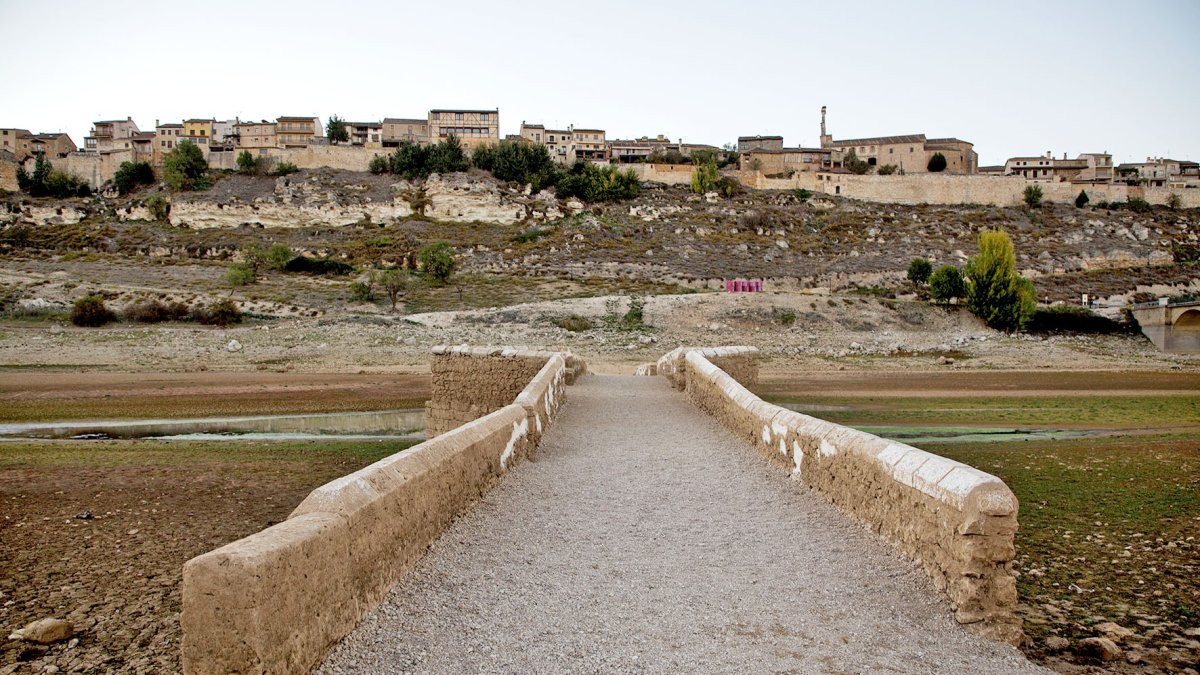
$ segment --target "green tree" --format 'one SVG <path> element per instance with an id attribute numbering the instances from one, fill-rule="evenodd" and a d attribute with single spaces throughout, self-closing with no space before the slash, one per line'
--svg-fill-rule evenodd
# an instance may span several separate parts
<path id="1" fill-rule="evenodd" d="M 693 193 L 702 195 L 715 190 L 721 177 L 719 171 L 715 162 L 706 162 L 704 163 L 695 165 L 692 172 L 691 181 L 691 189 Z"/>
<path id="2" fill-rule="evenodd" d="M 282 271 L 294 256 L 292 249 L 284 244 L 278 243 L 271 246 L 266 255 L 266 261 L 269 268 L 278 271 Z"/>
<path id="3" fill-rule="evenodd" d="M 418 260 L 423 274 L 428 278 L 443 285 L 449 281 L 455 269 L 455 262 L 451 245 L 445 241 L 439 241 L 422 247 L 418 254 Z"/>
<path id="4" fill-rule="evenodd" d="M 985 230 L 979 234 L 979 253 L 968 260 L 966 266 L 967 288 L 966 296 L 968 308 L 989 326 L 995 329 L 1011 332 L 1021 329 L 1031 319 L 1036 308 L 1036 298 L 1032 284 L 1019 275 L 1016 270 L 1016 260 L 1011 240 L 1005 232 L 998 230 Z"/>
<path id="5" fill-rule="evenodd" d="M 170 204 L 162 194 L 156 192 L 148 197 L 145 204 L 156 221 L 165 221 L 169 215 L 170 209 Z"/>
<path id="6" fill-rule="evenodd" d="M 47 196 L 46 182 L 54 168 L 50 161 L 46 159 L 45 153 L 39 153 L 35 160 L 34 170 L 31 177 L 29 194 L 33 197 L 40 197 Z"/>
<path id="7" fill-rule="evenodd" d="M 944 304 L 955 298 L 963 298 L 966 293 L 966 285 L 961 271 L 957 267 L 950 265 L 943 265 L 931 273 L 929 280 L 930 297 L 937 302 Z"/>
<path id="8" fill-rule="evenodd" d="M 1087 195 L 1086 191 L 1081 189 L 1079 194 L 1075 200 L 1075 206 L 1078 208 L 1083 208 L 1090 200 L 1089 196 Z"/>
<path id="9" fill-rule="evenodd" d="M 869 172 L 870 168 L 869 162 L 859 159 L 855 150 L 852 147 L 843 158 L 843 167 L 852 173 L 859 175 L 864 175 Z"/>
<path id="10" fill-rule="evenodd" d="M 929 172 L 936 173 L 943 172 L 947 167 L 947 161 L 945 157 L 941 152 L 936 152 L 930 159 L 927 165 L 927 169 Z"/>
<path id="11" fill-rule="evenodd" d="M 120 195 L 125 195 L 134 190 L 140 185 L 148 185 L 153 184 L 155 179 L 153 171 L 148 162 L 126 162 L 121 163 L 114 175 L 112 181 Z"/>
<path id="12" fill-rule="evenodd" d="M 615 166 L 600 167 L 593 163 L 580 160 L 573 165 L 570 170 L 559 178 L 556 187 L 556 195 L 563 199 L 575 197 L 588 202 L 617 201 L 636 198 L 640 191 L 640 182 L 635 174 L 628 170 L 623 171 Z"/>
<path id="13" fill-rule="evenodd" d="M 258 279 L 255 271 L 248 263 L 233 263 L 227 270 L 225 276 L 225 281 L 231 288 L 235 288 L 255 283 Z"/>
<path id="14" fill-rule="evenodd" d="M 244 150 L 238 154 L 237 159 L 238 172 L 245 175 L 253 175 L 258 173 L 259 169 L 259 160 L 248 150 Z"/>
<path id="15" fill-rule="evenodd" d="M 407 294 L 410 284 L 410 276 L 406 271 L 398 269 L 388 269 L 375 275 L 375 280 L 384 290 L 390 300 L 392 312 L 395 312 L 400 298 Z M 450 269 L 453 270 L 453 259 L 450 258 Z"/>
<path id="16" fill-rule="evenodd" d="M 898 170 L 898 166 L 893 164 L 886 164 L 878 167 L 877 172 L 878 175 L 890 175 L 894 174 Z"/>
<path id="17" fill-rule="evenodd" d="M 472 155 L 472 164 L 478 168 L 488 171 L 497 179 L 527 184 L 535 191 L 551 186 L 556 182 L 559 172 L 545 145 L 506 140 L 494 145 L 483 145 L 475 149 Z"/>
<path id="18" fill-rule="evenodd" d="M 1034 185 L 1028 185 L 1025 189 L 1023 195 L 1023 199 L 1026 205 L 1030 208 L 1039 208 L 1041 205 L 1043 197 L 1043 192 L 1040 186 Z"/>
<path id="19" fill-rule="evenodd" d="M 190 190 L 203 189 L 208 186 L 207 177 L 208 166 L 199 147 L 190 141 L 182 141 L 163 158 L 163 177 L 166 183 L 174 190 Z"/>
<path id="20" fill-rule="evenodd" d="M 428 162 L 426 175 L 433 173 L 443 174 L 466 171 L 469 167 L 470 163 L 462 144 L 456 135 L 450 134 L 446 139 L 432 146 L 428 154 Z"/>
<path id="21" fill-rule="evenodd" d="M 918 286 L 924 284 L 928 281 L 932 271 L 932 264 L 926 259 L 918 257 L 913 259 L 910 263 L 907 273 L 907 278 L 913 283 Z"/>
<path id="22" fill-rule="evenodd" d="M 350 139 L 348 130 L 345 123 L 345 120 L 336 115 L 331 115 L 327 122 L 326 129 L 326 134 L 331 144 L 336 144 L 344 142 L 349 142 Z"/>
<path id="23" fill-rule="evenodd" d="M 390 166 L 389 157 L 385 155 L 374 155 L 369 162 L 368 167 L 369 171 L 374 174 L 381 174 L 390 172 L 391 168 Z"/>
<path id="24" fill-rule="evenodd" d="M 428 176 L 428 160 L 429 148 L 410 141 L 402 141 L 390 157 L 390 172 L 408 180 L 422 179 Z"/>
<path id="25" fill-rule="evenodd" d="M 285 176 L 298 172 L 299 168 L 294 163 L 286 161 L 280 161 L 275 167 L 273 173 L 278 176 Z"/>

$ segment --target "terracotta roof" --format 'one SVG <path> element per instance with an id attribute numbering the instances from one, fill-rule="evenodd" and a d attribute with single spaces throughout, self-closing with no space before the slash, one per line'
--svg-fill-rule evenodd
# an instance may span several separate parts
<path id="1" fill-rule="evenodd" d="M 605 133 L 604 129 L 586 129 L 576 128 L 573 132 L 580 133 Z"/>
<path id="2" fill-rule="evenodd" d="M 382 127 L 383 122 L 344 122 L 345 125 L 359 127 L 357 126 L 376 127 Z"/>
<path id="3" fill-rule="evenodd" d="M 760 140 L 783 140 L 783 136 L 770 136 L 757 135 L 753 136 L 739 136 L 737 140 L 739 141 Z"/>
<path id="4" fill-rule="evenodd" d="M 927 140 L 924 134 L 916 134 L 912 135 L 906 135 L 851 139 L 831 141 L 831 147 L 840 147 L 866 145 L 883 145 L 909 143 L 923 143 Z"/>
<path id="5" fill-rule="evenodd" d="M 521 127 L 528 128 L 544 128 L 544 125 L 540 124 L 528 124 L 523 122 Z"/>
<path id="6" fill-rule="evenodd" d="M 757 148 L 746 151 L 744 154 L 748 155 L 761 154 L 778 154 L 801 153 L 809 153 L 832 154 L 833 148 L 814 148 L 792 147 L 786 147 L 781 149 L 773 149 Z"/>
<path id="7" fill-rule="evenodd" d="M 183 125 L 180 123 L 169 123 L 165 124 L 160 124 L 155 128 L 182 128 Z"/>
<path id="8" fill-rule="evenodd" d="M 965 143 L 963 144 L 974 145 L 967 141 L 951 137 L 949 138 L 939 138 L 927 139 L 926 143 L 933 144 Z"/>
<path id="9" fill-rule="evenodd" d="M 316 120 L 315 116 L 281 116 L 277 119 L 280 121 L 300 121 L 311 122 Z"/>
<path id="10" fill-rule="evenodd" d="M 134 134 L 130 139 L 137 141 L 153 141 L 156 137 L 156 133 L 147 131 L 141 131 Z"/>

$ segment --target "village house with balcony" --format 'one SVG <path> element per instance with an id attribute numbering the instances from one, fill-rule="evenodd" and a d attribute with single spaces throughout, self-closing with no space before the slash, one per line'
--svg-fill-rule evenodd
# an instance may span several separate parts
<path id="1" fill-rule="evenodd" d="M 349 141 L 351 145 L 369 148 L 376 148 L 383 147 L 383 136 L 384 124 L 380 122 L 348 122 L 344 124 L 349 136 Z"/>
<path id="2" fill-rule="evenodd" d="M 1139 185 L 1151 187 L 1192 188 L 1200 188 L 1200 164 L 1194 161 L 1147 157 L 1146 162 L 1130 163 L 1123 163 L 1116 168 L 1119 182 L 1131 185 Z"/>
<path id="3" fill-rule="evenodd" d="M 1114 170 L 1111 156 L 1107 153 L 1082 153 L 1074 159 L 1069 159 L 1065 152 L 1062 158 L 1056 158 L 1048 151 L 1042 156 L 1013 157 L 1007 160 L 1004 166 L 1003 175 L 1020 176 L 1031 182 L 1068 182 L 1086 184 L 1107 184 L 1113 182 Z"/>
<path id="4" fill-rule="evenodd" d="M 249 150 L 254 154 L 266 155 L 270 149 L 278 147 L 277 130 L 277 123 L 265 120 L 258 122 L 249 121 L 235 123 L 236 146 L 238 150 Z"/>
<path id="5" fill-rule="evenodd" d="M 481 110 L 435 109 L 428 112 L 428 127 L 430 142 L 436 143 L 445 140 L 451 135 L 456 136 L 468 152 L 482 145 L 498 143 L 500 137 L 498 109 Z"/>
<path id="6" fill-rule="evenodd" d="M 130 138 L 140 131 L 130 116 L 125 120 L 119 120 L 99 121 L 94 123 L 91 132 L 85 139 L 84 152 L 109 152 L 122 149 L 131 149 Z"/>
<path id="7" fill-rule="evenodd" d="M 7 151 L 13 154 L 17 161 L 21 161 L 28 157 L 30 153 L 28 138 L 32 135 L 30 131 L 26 129 L 14 128 L 0 128 L 0 150 Z"/>
<path id="8" fill-rule="evenodd" d="M 415 143 L 419 145 L 426 145 L 430 143 L 429 123 L 428 119 L 412 118 L 385 118 L 383 122 L 382 143 L 385 148 L 396 148 L 403 142 Z"/>
<path id="9" fill-rule="evenodd" d="M 30 134 L 26 139 L 30 155 L 43 155 L 49 158 L 62 158 L 73 152 L 77 152 L 78 148 L 68 134 L 61 132 Z"/>
<path id="10" fill-rule="evenodd" d="M 318 118 L 314 117 L 296 117 L 286 116 L 277 118 L 275 128 L 278 147 L 283 148 L 301 148 L 323 143 L 324 139 L 323 129 Z"/>

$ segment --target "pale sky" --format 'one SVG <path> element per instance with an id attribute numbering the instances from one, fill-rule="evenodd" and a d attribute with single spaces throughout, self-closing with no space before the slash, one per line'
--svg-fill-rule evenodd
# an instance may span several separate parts
<path id="1" fill-rule="evenodd" d="M 837 138 L 923 133 L 972 141 L 983 165 L 1002 163 L 1009 156 L 1109 151 L 1117 162 L 1142 161 L 1147 155 L 1200 160 L 1200 0 L 931 2 L 907 1 L 714 1 L 506 2 L 361 2 L 353 0 L 271 2 L 208 0 L 198 3 L 109 0 L 102 2 L 0 0 L 5 49 L 0 64 L 0 126 L 68 132 L 81 147 L 93 121 L 132 117 L 142 129 L 185 118 L 256 119 L 309 114 L 375 122 L 385 117 L 424 117 L 429 108 L 500 108 L 501 134 L 516 133 L 521 121 L 607 129 L 609 139 L 664 134 L 674 140 L 721 145 L 747 134 L 782 134 L 788 146 L 818 144 L 820 106 L 829 106 L 829 131 Z"/>

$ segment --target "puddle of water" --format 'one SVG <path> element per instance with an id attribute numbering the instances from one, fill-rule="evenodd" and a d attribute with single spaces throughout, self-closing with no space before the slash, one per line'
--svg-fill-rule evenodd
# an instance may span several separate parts
<path id="1" fill-rule="evenodd" d="M 1038 430 L 990 427 L 920 427 L 877 425 L 853 426 L 853 428 L 882 437 L 913 445 L 960 442 L 1005 442 L 1078 438 L 1099 433 L 1091 430 Z"/>
<path id="2" fill-rule="evenodd" d="M 294 440 L 307 438 L 420 440 L 424 438 L 424 411 L 419 409 L 343 413 L 175 419 L 78 421 L 50 423 L 0 424 L 0 440 L 35 439 L 74 439 L 79 440 L 151 438 L 161 440 Z"/>

